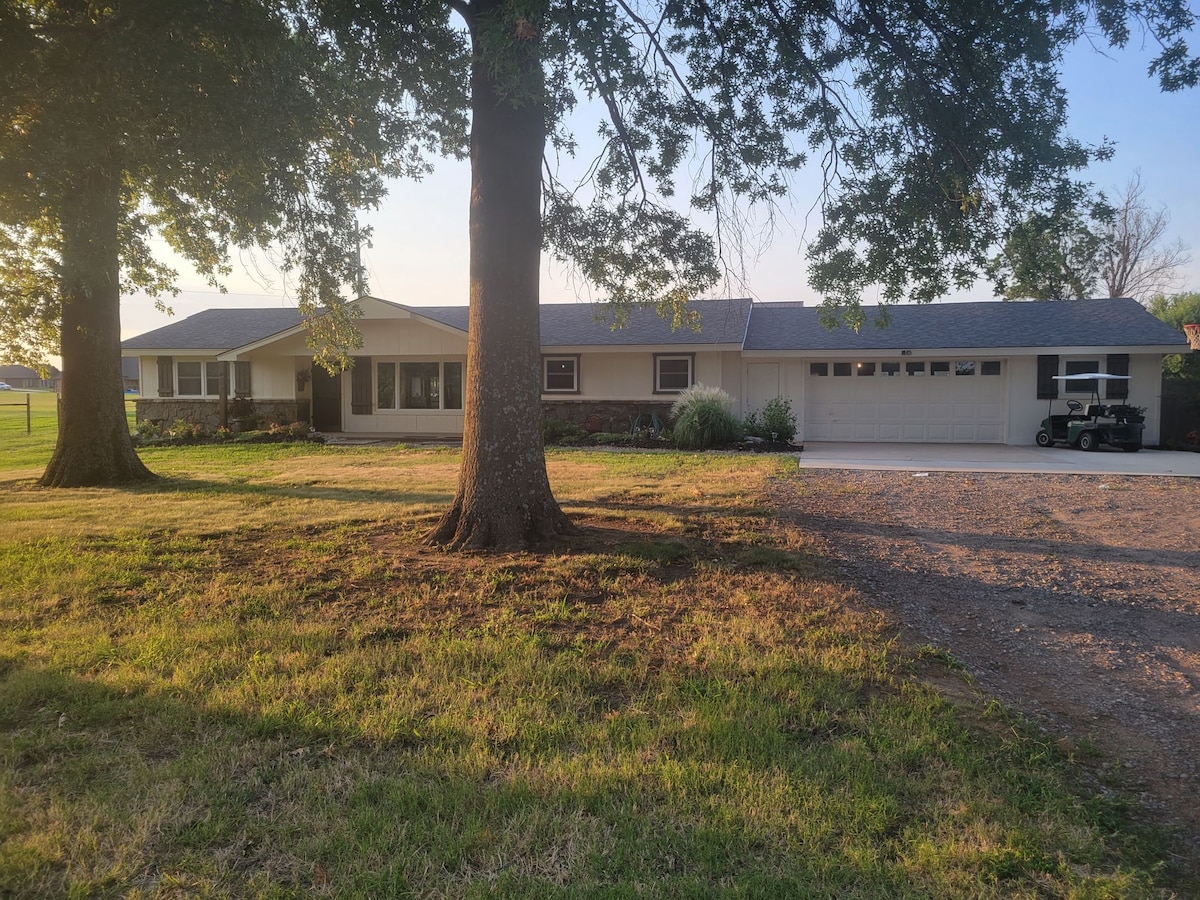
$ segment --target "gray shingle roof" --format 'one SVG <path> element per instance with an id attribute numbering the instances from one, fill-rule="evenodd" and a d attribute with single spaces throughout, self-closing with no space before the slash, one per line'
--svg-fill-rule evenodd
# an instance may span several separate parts
<path id="1" fill-rule="evenodd" d="M 35 378 L 40 379 L 41 377 L 36 370 L 20 365 L 0 365 L 0 381 L 7 378 L 26 379 Z M 55 367 L 51 366 L 49 369 L 49 375 L 51 379 L 61 377 L 61 372 Z"/>
<path id="2" fill-rule="evenodd" d="M 744 299 L 698 301 L 692 304 L 701 315 L 701 331 L 682 328 L 675 330 L 652 309 L 631 309 L 627 326 L 614 330 L 602 307 L 594 304 L 551 304 L 541 307 L 541 342 L 543 347 L 731 344 L 758 351 L 856 351 L 905 349 L 1106 346 L 1158 346 L 1179 351 L 1185 343 L 1182 335 L 1130 299 L 1006 303 L 996 302 L 893 306 L 890 310 L 891 322 L 885 329 L 872 324 L 877 308 L 867 307 L 868 322 L 858 334 L 843 326 L 830 330 L 820 326 L 817 308 L 791 303 L 754 303 Z M 228 350 L 284 332 L 302 323 L 301 313 L 296 309 L 273 308 L 265 309 L 210 309 L 122 342 L 124 350 Z M 466 332 L 468 307 L 408 307 L 413 313 Z"/>
<path id="3" fill-rule="evenodd" d="M 744 337 L 751 304 L 749 300 L 706 300 L 689 303 L 701 316 L 699 332 L 687 326 L 672 330 L 671 323 L 649 308 L 630 309 L 627 323 L 621 328 L 613 329 L 611 316 L 602 305 L 577 303 L 543 305 L 541 309 L 541 342 L 544 347 L 564 346 L 683 345 L 732 344 L 740 346 Z"/>
<path id="4" fill-rule="evenodd" d="M 215 308 L 200 312 L 181 320 L 122 341 L 122 350 L 146 349 L 151 350 L 173 349 L 186 350 L 227 350 L 269 337 L 301 324 L 303 317 L 296 308 Z"/>
<path id="5" fill-rule="evenodd" d="M 1158 346 L 1179 348 L 1184 336 L 1149 313 L 1136 300 L 1119 298 L 1048 302 L 994 302 L 891 306 L 889 326 L 882 328 L 873 325 L 878 307 L 867 307 L 867 322 L 858 334 L 843 325 L 830 330 L 819 325 L 817 308 L 771 303 L 755 304 L 744 349 L 761 351 L 840 350 L 850 351 L 943 348 L 992 348 L 1096 346 Z"/>

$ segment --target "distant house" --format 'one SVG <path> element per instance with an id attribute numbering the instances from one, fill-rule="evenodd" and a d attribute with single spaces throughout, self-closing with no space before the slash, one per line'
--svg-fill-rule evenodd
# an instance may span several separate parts
<path id="1" fill-rule="evenodd" d="M 0 381 L 7 383 L 15 390 L 55 390 L 62 376 L 58 368 L 50 367 L 47 378 L 43 378 L 37 371 L 20 365 L 0 365 Z"/>
<path id="2" fill-rule="evenodd" d="M 937 442 L 1031 444 L 1050 397 L 1060 390 L 1051 376 L 1093 371 L 1133 375 L 1131 382 L 1106 382 L 1107 398 L 1147 407 L 1145 442 L 1158 443 L 1162 356 L 1186 348 L 1182 335 L 1127 298 L 1036 303 L 959 303 L 892 307 L 890 326 L 827 330 L 818 322 L 818 310 L 801 304 L 721 300 L 695 302 L 702 328 L 673 330 L 651 310 L 632 310 L 626 327 L 614 330 L 590 304 L 544 305 L 541 310 L 542 404 L 546 415 L 605 430 L 627 430 L 631 419 L 648 412 L 665 415 L 675 395 L 693 383 L 723 387 L 744 416 L 777 396 L 789 399 L 798 418 L 799 440 Z M 359 300 L 363 345 L 350 371 L 331 377 L 311 361 L 299 312 L 286 309 L 211 309 L 123 342 L 123 354 L 139 359 L 141 394 L 137 417 L 172 421 L 178 417 L 217 425 L 221 396 L 250 400 L 258 416 L 277 421 L 306 420 L 322 431 L 362 435 L 461 436 L 468 311 L 466 307 L 410 307 L 369 297 Z"/>

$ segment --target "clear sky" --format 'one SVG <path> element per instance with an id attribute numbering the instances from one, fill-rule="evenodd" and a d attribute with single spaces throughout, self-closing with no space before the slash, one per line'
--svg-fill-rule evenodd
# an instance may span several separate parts
<path id="1" fill-rule="evenodd" d="M 1140 171 L 1146 198 L 1153 207 L 1166 207 L 1171 214 L 1170 239 L 1183 239 L 1194 259 L 1182 272 L 1181 290 L 1200 290 L 1200 89 L 1165 95 L 1145 72 L 1151 54 L 1135 47 L 1105 56 L 1085 47 L 1071 52 L 1063 76 L 1070 97 L 1071 133 L 1088 144 L 1107 138 L 1117 143 L 1115 158 L 1088 171 L 1087 178 L 1111 194 L 1120 190 L 1135 172 Z M 466 164 L 439 160 L 435 173 L 420 183 L 394 183 L 380 210 L 363 220 L 374 228 L 373 246 L 363 253 L 372 295 L 410 305 L 465 305 L 467 301 L 467 224 L 469 172 Z M 799 300 L 815 304 L 821 300 L 806 285 L 803 240 L 806 213 L 813 200 L 814 173 L 797 178 L 789 221 L 783 222 L 770 247 L 749 263 L 745 287 L 736 293 L 770 301 Z M 218 294 L 181 266 L 180 296 L 167 301 L 179 318 L 210 307 L 296 305 L 281 275 L 261 261 L 235 259 L 227 294 Z M 122 310 L 123 337 L 138 334 L 173 321 L 144 296 L 125 299 Z M 588 298 L 586 286 L 575 283 L 567 272 L 548 263 L 543 267 L 542 302 L 567 302 Z M 948 300 L 993 300 L 991 287 L 981 283 L 975 289 Z"/>

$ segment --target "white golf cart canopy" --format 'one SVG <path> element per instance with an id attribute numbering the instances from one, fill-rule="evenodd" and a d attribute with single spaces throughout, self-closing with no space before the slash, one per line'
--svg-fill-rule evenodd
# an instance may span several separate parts
<path id="1" fill-rule="evenodd" d="M 1105 373 L 1080 373 L 1076 374 L 1059 376 L 1052 376 L 1052 380 L 1068 381 L 1085 380 L 1096 380 L 1100 381 L 1115 380 L 1131 380 L 1131 376 L 1125 375 L 1117 375 Z"/>

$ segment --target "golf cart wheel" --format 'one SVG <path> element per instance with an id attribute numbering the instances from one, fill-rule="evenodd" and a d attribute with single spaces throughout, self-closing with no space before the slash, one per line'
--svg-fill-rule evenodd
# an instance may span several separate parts
<path id="1" fill-rule="evenodd" d="M 1044 430 L 1039 430 L 1036 435 L 1035 442 L 1038 447 L 1046 448 L 1052 446 L 1053 442 L 1050 434 Z"/>
<path id="2" fill-rule="evenodd" d="M 1079 450 L 1086 451 L 1096 450 L 1097 440 L 1094 432 L 1084 431 L 1079 436 L 1077 440 L 1077 446 Z"/>

